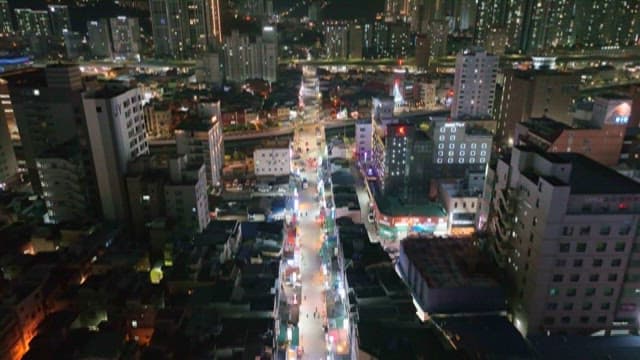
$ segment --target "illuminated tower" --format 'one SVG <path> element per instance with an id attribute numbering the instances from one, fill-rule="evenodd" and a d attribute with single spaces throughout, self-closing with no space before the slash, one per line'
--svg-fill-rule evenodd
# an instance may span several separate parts
<path id="1" fill-rule="evenodd" d="M 487 116 L 492 114 L 495 92 L 498 63 L 498 58 L 481 48 L 477 48 L 472 50 L 467 50 L 458 54 L 456 60 L 456 65 L 454 81 L 455 96 L 453 103 L 451 117 L 456 118 L 464 115 L 473 116 Z"/>
<path id="2" fill-rule="evenodd" d="M 207 15 L 208 33 L 211 40 L 217 41 L 217 44 L 222 44 L 222 32 L 220 16 L 220 0 L 206 0 L 207 4 Z"/>

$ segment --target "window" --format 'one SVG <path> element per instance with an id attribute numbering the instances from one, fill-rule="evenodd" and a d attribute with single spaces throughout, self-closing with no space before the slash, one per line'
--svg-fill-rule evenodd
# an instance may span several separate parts
<path id="1" fill-rule="evenodd" d="M 569 297 L 575 297 L 577 292 L 577 290 L 575 288 L 571 288 L 567 290 L 566 295 Z"/>
<path id="2" fill-rule="evenodd" d="M 547 303 L 546 305 L 546 309 L 549 310 L 556 310 L 558 308 L 558 304 L 556 303 Z"/>
<path id="3" fill-rule="evenodd" d="M 563 306 L 563 310 L 572 310 L 573 308 L 573 303 L 564 303 Z"/>
<path id="4" fill-rule="evenodd" d="M 582 253 L 586 251 L 586 247 L 587 247 L 586 243 L 578 243 L 576 246 L 576 251 Z"/>
<path id="5" fill-rule="evenodd" d="M 535 215 L 532 220 L 532 224 L 533 226 L 537 225 L 538 219 Z"/>
<path id="6" fill-rule="evenodd" d="M 456 136 L 454 135 L 452 135 L 449 137 L 450 141 L 455 141 L 456 140 Z"/>
<path id="7" fill-rule="evenodd" d="M 481 163 L 485 163 L 486 162 L 486 158 L 482 157 L 479 159 L 480 164 Z"/>
<path id="8" fill-rule="evenodd" d="M 582 235 L 589 235 L 590 231 L 590 226 L 581 226 L 580 229 L 579 234 Z"/>
<path id="9" fill-rule="evenodd" d="M 571 226 L 564 226 L 563 228 L 562 235 L 567 236 L 571 236 L 573 233 L 573 227 Z"/>
<path id="10" fill-rule="evenodd" d="M 449 149 L 455 149 L 455 144 L 451 143 L 450 145 L 449 143 Z"/>
<path id="11" fill-rule="evenodd" d="M 606 323 L 606 316 L 600 316 L 597 318 L 597 322 L 600 323 Z"/>
<path id="12" fill-rule="evenodd" d="M 601 267 L 603 263 L 603 260 L 601 259 L 594 259 L 592 265 L 594 267 Z"/>
<path id="13" fill-rule="evenodd" d="M 481 146 L 482 149 L 486 149 L 488 145 L 486 143 L 482 143 Z"/>
<path id="14" fill-rule="evenodd" d="M 612 296 L 614 293 L 614 289 L 612 288 L 606 288 L 603 293 L 604 293 L 605 296 Z"/>
<path id="15" fill-rule="evenodd" d="M 561 318 L 561 322 L 564 324 L 569 324 L 570 322 L 570 317 L 566 316 L 565 316 Z"/>
<path id="16" fill-rule="evenodd" d="M 557 259 L 555 265 L 557 267 L 562 267 L 566 266 L 566 260 L 564 259 Z"/>
<path id="17" fill-rule="evenodd" d="M 610 303 L 602 303 L 600 308 L 602 309 L 600 310 L 609 310 L 610 308 Z"/>
<path id="18" fill-rule="evenodd" d="M 581 259 L 575 259 L 573 262 L 573 267 L 582 267 L 583 264 L 583 260 Z"/>
<path id="19" fill-rule="evenodd" d="M 549 296 L 557 296 L 559 292 L 557 288 L 550 288 L 549 291 Z"/>
<path id="20" fill-rule="evenodd" d="M 617 281 L 618 275 L 616 274 L 609 274 L 608 276 L 608 280 L 609 282 L 613 282 Z"/>
<path id="21" fill-rule="evenodd" d="M 602 252 L 606 251 L 607 245 L 605 242 L 601 242 L 597 244 L 596 249 L 597 252 Z"/>
<path id="22" fill-rule="evenodd" d="M 629 225 L 623 225 L 619 230 L 619 235 L 627 235 L 629 234 L 631 230 L 631 226 Z"/>
<path id="23" fill-rule="evenodd" d="M 471 145 L 471 149 L 476 149 L 477 145 L 476 143 L 472 143 Z"/>
<path id="24" fill-rule="evenodd" d="M 581 316 L 580 318 L 580 322 L 584 324 L 588 323 L 589 321 L 589 317 L 587 316 Z"/>
<path id="25" fill-rule="evenodd" d="M 563 253 L 569 252 L 570 250 L 570 244 L 568 243 L 560 243 L 559 246 L 559 251 Z"/>
<path id="26" fill-rule="evenodd" d="M 561 274 L 555 274 L 553 277 L 552 281 L 555 282 L 562 282 L 563 280 L 563 275 Z"/>
<path id="27" fill-rule="evenodd" d="M 445 141 L 445 136 L 444 135 L 440 135 L 439 137 L 439 141 Z"/>
<path id="28" fill-rule="evenodd" d="M 583 303 L 582 308 L 582 310 L 591 310 L 592 308 L 592 303 L 590 302 L 585 302 L 587 303 Z"/>
<path id="29" fill-rule="evenodd" d="M 595 282 L 599 281 L 599 274 L 591 274 L 589 278 L 590 283 L 591 282 Z"/>
<path id="30" fill-rule="evenodd" d="M 611 267 L 620 267 L 621 265 L 621 259 L 615 259 L 611 261 Z"/>
<path id="31" fill-rule="evenodd" d="M 578 282 L 580 278 L 579 274 L 572 274 L 570 277 L 570 281 L 573 282 Z"/>
<path id="32" fill-rule="evenodd" d="M 585 292 L 585 295 L 589 297 L 592 296 L 594 296 L 596 292 L 595 288 L 587 288 Z"/>
<path id="33" fill-rule="evenodd" d="M 615 251 L 618 252 L 623 252 L 625 249 L 625 245 L 627 245 L 623 242 L 617 242 L 615 245 Z"/>
<path id="34" fill-rule="evenodd" d="M 438 144 L 438 149 L 444 149 L 444 145 L 445 144 L 442 143 Z"/>
<path id="35" fill-rule="evenodd" d="M 601 227 L 599 232 L 601 236 L 602 235 L 609 235 L 611 230 L 611 227 L 608 225 L 606 225 Z"/>
<path id="36" fill-rule="evenodd" d="M 543 319 L 544 325 L 553 325 L 554 323 L 554 318 L 552 317 L 546 317 Z"/>

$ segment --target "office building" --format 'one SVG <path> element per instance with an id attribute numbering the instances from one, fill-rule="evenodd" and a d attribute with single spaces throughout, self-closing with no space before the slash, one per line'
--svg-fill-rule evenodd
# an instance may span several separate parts
<path id="1" fill-rule="evenodd" d="M 275 29 L 271 26 L 265 26 L 262 31 L 262 35 L 253 37 L 235 30 L 226 38 L 224 46 L 225 64 L 225 71 L 226 79 L 233 82 L 239 82 L 253 78 L 258 78 L 266 80 L 270 82 L 276 81 L 277 61 L 277 34 Z"/>
<path id="2" fill-rule="evenodd" d="M 456 56 L 456 65 L 454 81 L 454 97 L 451 115 L 454 119 L 465 116 L 478 117 L 491 117 L 493 110 L 498 63 L 498 59 L 496 56 L 489 54 L 484 50 L 480 48 L 462 51 Z"/>
<path id="3" fill-rule="evenodd" d="M 224 155 L 222 131 L 221 116 L 206 116 L 196 116 L 186 121 L 182 121 L 176 128 L 175 132 L 177 153 L 180 155 L 188 155 L 195 163 L 202 162 L 205 164 L 207 181 L 210 186 L 219 186 L 221 181 L 222 161 Z"/>
<path id="4" fill-rule="evenodd" d="M 87 23 L 88 41 L 92 57 L 100 59 L 109 59 L 113 57 L 112 46 L 108 19 L 104 18 L 96 20 L 88 21 Z"/>
<path id="5" fill-rule="evenodd" d="M 498 141 L 497 145 L 501 147 L 514 145 L 514 132 L 517 123 L 525 121 L 531 118 L 538 118 L 547 117 L 572 126 L 572 119 L 569 112 L 575 98 L 578 94 L 579 76 L 574 73 L 543 69 L 526 71 L 516 70 L 505 70 L 505 81 L 501 100 L 496 133 Z"/>
<path id="6" fill-rule="evenodd" d="M 49 5 L 48 8 L 49 15 L 51 27 L 51 32 L 52 36 L 62 39 L 66 32 L 71 31 L 70 19 L 69 14 L 69 10 L 68 6 L 64 5 Z"/>
<path id="7" fill-rule="evenodd" d="M 158 218 L 165 218 L 177 225 L 189 236 L 204 230 L 209 222 L 209 212 L 206 173 L 204 164 L 190 160 L 187 155 L 175 156 L 167 160 L 145 155 L 129 163 L 126 178 L 128 199 L 134 233 L 138 239 L 146 239 L 148 235 L 148 225 Z"/>
<path id="8" fill-rule="evenodd" d="M 492 213 L 489 227 L 494 240 L 491 246 L 499 262 L 509 274 L 515 296 L 512 311 L 516 327 L 524 334 L 567 333 L 592 333 L 599 330 L 613 328 L 624 321 L 630 326 L 637 328 L 637 317 L 635 311 L 637 300 L 626 295 L 634 286 L 630 280 L 635 269 L 630 265 L 640 257 L 633 245 L 636 239 L 640 210 L 640 184 L 582 155 L 566 153 L 547 153 L 531 148 L 518 146 L 513 148 L 510 160 L 500 159 L 495 169 L 493 186 Z"/>
<path id="9" fill-rule="evenodd" d="M 128 162 L 141 155 L 148 153 L 148 148 L 142 106 L 142 96 L 138 88 L 132 88 L 119 84 L 109 84 L 99 89 L 83 93 L 83 102 L 89 137 L 93 162 L 95 170 L 103 217 L 111 221 L 126 221 L 128 216 L 128 209 L 124 177 Z"/>
<path id="10" fill-rule="evenodd" d="M 51 35 L 51 29 L 48 12 L 44 11 L 21 8 L 14 10 L 18 33 L 25 38 L 29 38 L 33 36 L 40 37 L 47 37 Z"/>
<path id="11" fill-rule="evenodd" d="M 254 172 L 256 176 L 282 176 L 289 175 L 292 171 L 292 152 L 290 146 L 283 144 L 286 146 L 259 148 L 254 150 L 253 156 L 254 164 Z"/>
<path id="12" fill-rule="evenodd" d="M 85 54 L 85 36 L 78 32 L 72 31 L 68 31 L 64 33 L 63 41 L 66 58 L 70 60 L 75 60 L 77 59 Z"/>
<path id="13" fill-rule="evenodd" d="M 0 36 L 8 36 L 14 33 L 12 17 L 9 5 L 7 0 L 0 0 Z"/>
<path id="14" fill-rule="evenodd" d="M 113 49 L 113 56 L 117 59 L 140 59 L 140 27 L 137 18 L 133 18 L 120 16 L 115 18 L 111 18 L 110 21 L 111 36 Z"/>
<path id="15" fill-rule="evenodd" d="M 191 58 L 197 54 L 206 51 L 210 45 L 220 44 L 222 40 L 222 34 L 220 22 L 220 9 L 219 0 L 150 0 L 150 7 L 151 19 L 155 50 L 155 54 L 160 57 Z"/>

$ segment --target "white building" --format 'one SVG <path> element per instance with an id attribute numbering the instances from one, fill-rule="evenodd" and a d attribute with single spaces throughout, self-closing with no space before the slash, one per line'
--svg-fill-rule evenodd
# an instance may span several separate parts
<path id="1" fill-rule="evenodd" d="M 372 151 L 372 124 L 371 120 L 367 119 L 359 119 L 356 124 L 355 131 L 356 150 L 357 158 L 361 161 L 366 163 L 371 159 Z"/>
<path id="2" fill-rule="evenodd" d="M 128 211 L 124 178 L 128 161 L 148 152 L 148 147 L 142 107 L 142 96 L 138 88 L 131 88 L 120 85 L 108 85 L 98 90 L 83 93 L 83 103 L 87 126 L 102 208 L 103 217 L 108 220 L 126 220 Z"/>
<path id="3" fill-rule="evenodd" d="M 165 205 L 167 216 L 176 220 L 178 224 L 183 224 L 200 232 L 204 230 L 210 221 L 209 212 L 206 170 L 204 163 L 200 162 L 190 162 L 186 154 L 170 160 L 169 169 L 170 181 L 165 185 L 164 189 Z"/>
<path id="4" fill-rule="evenodd" d="M 270 82 L 276 81 L 277 59 L 277 34 L 274 28 L 270 26 L 264 26 L 261 36 L 256 36 L 254 40 L 247 34 L 241 33 L 236 30 L 232 31 L 230 36 L 226 38 L 224 46 L 225 64 L 225 73 L 227 80 L 234 82 L 241 82 L 248 79 L 257 78 L 266 80 Z"/>
<path id="5" fill-rule="evenodd" d="M 495 240 L 491 246 L 497 258 L 513 280 L 515 299 L 513 306 L 515 324 L 523 334 L 537 334 L 549 332 L 591 333 L 603 329 L 612 329 L 616 327 L 638 328 L 637 308 L 639 304 L 640 252 L 635 244 L 640 212 L 640 184 L 582 155 L 567 153 L 544 153 L 532 148 L 515 146 L 509 160 L 499 159 L 495 172 L 490 178 L 495 180 L 492 204 L 493 215 L 489 226 Z"/>
<path id="6" fill-rule="evenodd" d="M 483 128 L 473 126 L 473 121 L 466 122 L 456 121 L 433 121 L 434 164 L 458 164 L 462 165 L 473 164 L 485 165 L 489 161 L 491 153 L 492 136 L 490 132 Z"/>
<path id="7" fill-rule="evenodd" d="M 44 223 L 58 223 L 70 221 L 80 221 L 87 218 L 92 212 L 87 191 L 87 172 L 82 161 L 80 148 L 74 140 L 52 151 L 48 151 L 37 158 L 36 162 L 42 188 L 42 195 L 47 211 L 44 217 Z"/>
<path id="8" fill-rule="evenodd" d="M 214 111 L 210 106 L 205 112 L 191 119 L 181 122 L 175 131 L 177 153 L 181 155 L 189 155 L 189 158 L 196 162 L 204 162 L 207 173 L 207 179 L 210 185 L 215 186 L 219 185 L 222 168 L 222 163 L 224 154 L 221 118 L 218 111 Z"/>
<path id="9" fill-rule="evenodd" d="M 292 170 L 292 156 L 290 146 L 284 147 L 275 147 L 258 149 L 254 150 L 253 158 L 254 162 L 254 171 L 256 176 L 274 176 L 289 175 Z"/>
<path id="10" fill-rule="evenodd" d="M 10 132 L 9 116 L 13 120 L 13 109 L 9 95 L 4 94 L 0 94 L 0 98 L 2 103 L 0 106 L 0 189 L 4 189 L 10 181 L 16 177 L 18 169 L 17 168 L 17 163 Z M 0 79 L 0 87 L 6 87 L 6 81 Z M 15 127 L 15 121 L 13 121 L 13 126 Z"/>
<path id="11" fill-rule="evenodd" d="M 455 93 L 452 108 L 452 116 L 454 119 L 462 116 L 483 117 L 490 117 L 492 113 L 495 94 L 497 70 L 498 70 L 498 57 L 490 54 L 481 48 L 476 48 L 458 53 L 456 60 L 456 66 L 454 80 L 454 89 Z"/>

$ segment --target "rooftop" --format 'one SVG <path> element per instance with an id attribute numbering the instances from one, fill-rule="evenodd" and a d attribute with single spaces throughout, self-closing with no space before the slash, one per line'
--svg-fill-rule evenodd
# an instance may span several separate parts
<path id="1" fill-rule="evenodd" d="M 430 288 L 484 287 L 498 287 L 499 285 L 489 274 L 491 268 L 482 258 L 477 248 L 469 238 L 421 238 L 417 237 L 404 239 L 401 244 L 403 252 L 409 260 L 418 270 Z"/>
<path id="2" fill-rule="evenodd" d="M 213 126 L 211 123 L 201 118 L 193 117 L 180 122 L 176 127 L 177 130 L 192 131 L 209 131 Z"/>
<path id="3" fill-rule="evenodd" d="M 132 87 L 120 82 L 110 82 L 105 84 L 100 88 L 96 90 L 87 92 L 86 95 L 87 98 L 96 99 L 104 99 L 113 98 L 125 93 L 136 88 Z"/>
<path id="4" fill-rule="evenodd" d="M 561 159 L 572 164 L 570 180 L 571 194 L 635 194 L 640 193 L 640 183 L 637 182 L 605 166 L 582 155 L 574 153 L 557 153 L 556 155 Z"/>
<path id="5" fill-rule="evenodd" d="M 406 202 L 400 198 L 389 194 L 382 194 L 375 183 L 375 181 L 370 181 L 369 185 L 374 194 L 376 205 L 382 214 L 389 216 L 415 216 L 438 217 L 446 217 L 446 211 L 441 204 L 434 202 L 427 201 L 415 203 Z"/>

